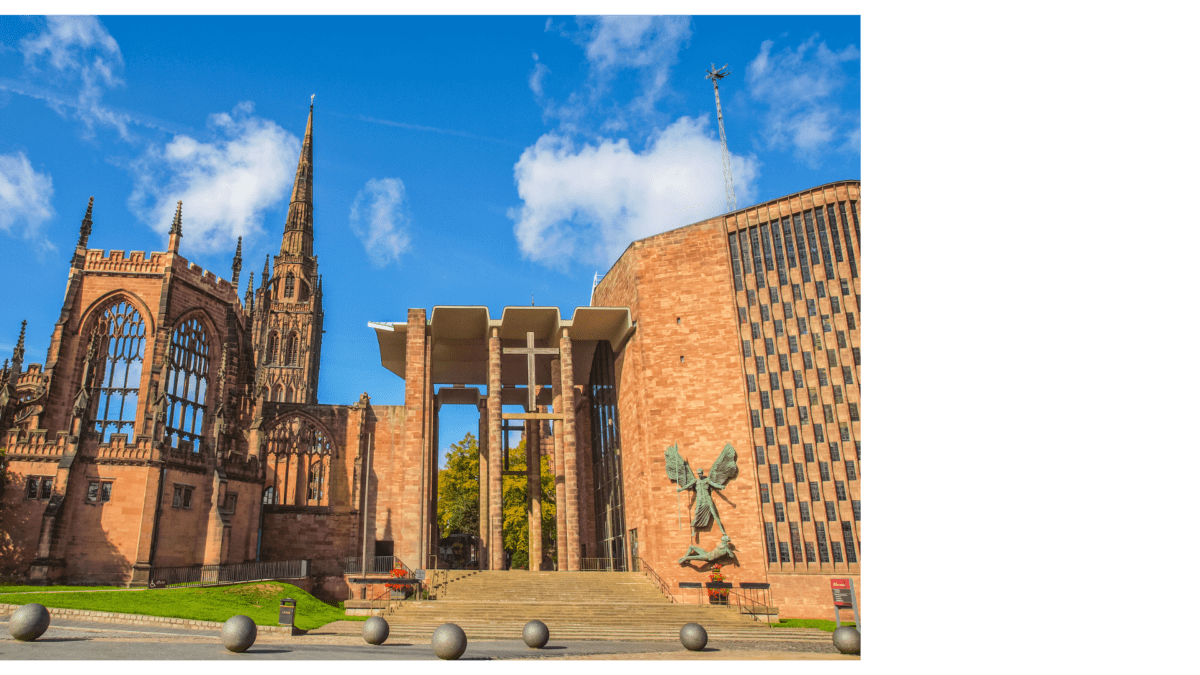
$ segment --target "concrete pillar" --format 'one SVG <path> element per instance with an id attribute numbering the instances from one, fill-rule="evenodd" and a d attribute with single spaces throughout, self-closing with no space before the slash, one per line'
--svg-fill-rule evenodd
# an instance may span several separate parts
<path id="1" fill-rule="evenodd" d="M 478 445 L 479 449 L 479 525 L 480 547 L 478 553 L 478 566 L 480 570 L 487 569 L 487 558 L 489 547 L 490 524 L 488 516 L 489 512 L 489 446 L 489 430 L 488 409 L 486 401 L 481 401 L 477 406 L 479 413 Z"/>
<path id="2" fill-rule="evenodd" d="M 575 397 L 573 371 L 572 343 L 568 330 L 564 328 L 560 343 L 562 405 L 564 415 L 563 436 L 565 480 L 566 492 L 564 501 L 566 505 L 566 528 L 571 534 L 567 548 L 567 570 L 578 571 L 581 565 L 581 550 L 579 546 L 580 523 L 578 504 L 578 468 L 576 450 L 574 407 Z"/>
<path id="3" fill-rule="evenodd" d="M 527 501 L 529 570 L 538 571 L 542 560 L 542 534 L 540 480 L 541 457 L 540 446 L 540 422 L 536 420 L 527 420 L 525 426 L 527 474 Z M 536 405 L 532 412 L 538 412 Z"/>
<path id="4" fill-rule="evenodd" d="M 502 449 L 501 366 L 501 344 L 498 327 L 493 327 L 489 338 L 488 397 L 489 481 L 489 570 L 504 570 L 504 557 L 502 527 L 502 466 L 501 459 Z"/>
<path id="5" fill-rule="evenodd" d="M 567 570 L 567 542 L 572 538 L 566 526 L 566 498 L 564 449 L 563 445 L 564 425 L 563 421 L 555 421 L 553 440 L 554 462 L 554 474 L 556 514 L 556 541 L 558 560 L 558 571 Z M 551 375 L 553 390 L 553 409 L 556 414 L 562 414 L 561 361 L 555 358 L 551 363 Z"/>

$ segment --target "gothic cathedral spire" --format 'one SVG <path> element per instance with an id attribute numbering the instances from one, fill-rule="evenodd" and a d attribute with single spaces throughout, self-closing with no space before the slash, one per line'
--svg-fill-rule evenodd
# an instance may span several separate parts
<path id="1" fill-rule="evenodd" d="M 316 404 L 323 318 L 317 258 L 313 253 L 313 105 L 310 109 L 279 253 L 264 267 L 262 284 L 254 303 L 262 320 L 255 319 L 254 327 L 256 359 L 260 372 L 258 380 L 266 390 L 266 402 Z"/>
<path id="2" fill-rule="evenodd" d="M 312 256 L 313 251 L 313 109 L 311 105 L 296 175 L 283 238 L 279 254 Z"/>

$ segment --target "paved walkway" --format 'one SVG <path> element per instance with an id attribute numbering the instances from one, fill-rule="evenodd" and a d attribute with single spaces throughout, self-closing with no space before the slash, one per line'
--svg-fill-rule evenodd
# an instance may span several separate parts
<path id="1" fill-rule="evenodd" d="M 260 636 L 252 648 L 243 654 L 230 653 L 221 645 L 218 631 L 209 631 L 57 620 L 39 640 L 29 643 L 18 642 L 8 634 L 8 620 L 0 620 L 0 660 L 253 660 L 260 659 L 341 660 L 436 660 L 428 641 L 392 640 L 380 646 L 367 645 L 359 636 L 318 631 L 302 636 Z M 544 650 L 532 650 L 519 640 L 474 641 L 469 643 L 462 660 L 564 659 L 679 660 L 764 660 L 858 659 L 837 653 L 832 645 L 807 642 L 790 644 L 737 641 L 711 642 L 704 652 L 689 652 L 676 642 L 594 641 L 570 640 L 552 641 Z M 361 623 L 354 625 L 361 632 Z"/>

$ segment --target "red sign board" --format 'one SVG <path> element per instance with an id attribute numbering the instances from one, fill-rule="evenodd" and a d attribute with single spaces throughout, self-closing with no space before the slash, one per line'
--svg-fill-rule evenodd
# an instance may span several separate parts
<path id="1" fill-rule="evenodd" d="M 831 579 L 831 585 L 834 605 L 838 607 L 853 608 L 853 597 L 849 579 Z"/>

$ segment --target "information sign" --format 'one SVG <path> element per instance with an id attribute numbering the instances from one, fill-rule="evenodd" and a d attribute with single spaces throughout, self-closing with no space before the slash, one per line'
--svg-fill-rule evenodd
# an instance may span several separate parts
<path id="1" fill-rule="evenodd" d="M 839 608 L 853 608 L 854 604 L 853 595 L 850 586 L 850 579 L 831 579 L 831 583 L 834 605 Z"/>

